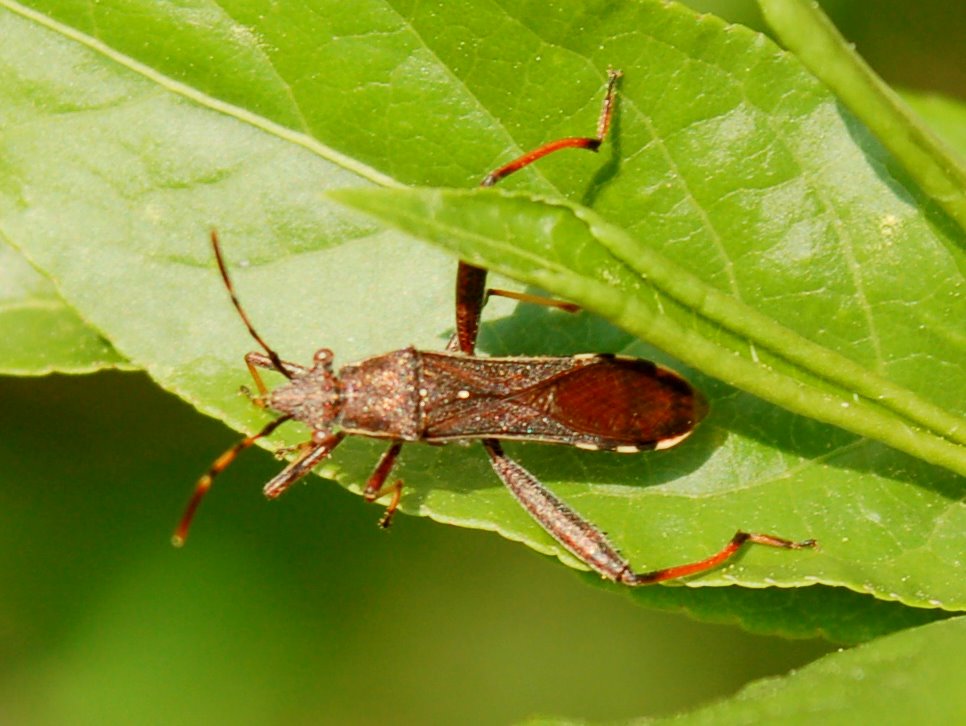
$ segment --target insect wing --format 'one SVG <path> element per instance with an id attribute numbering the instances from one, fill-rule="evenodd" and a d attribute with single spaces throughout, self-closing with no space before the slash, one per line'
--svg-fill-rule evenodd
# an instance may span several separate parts
<path id="1" fill-rule="evenodd" d="M 472 358 L 461 356 L 423 353 L 421 378 L 423 439 L 434 441 L 475 438 L 520 439 L 572 445 L 584 448 L 627 451 L 665 447 L 683 439 L 703 415 L 706 407 L 700 395 L 675 373 L 647 361 L 604 355 L 591 355 L 566 358 Z"/>
<path id="2" fill-rule="evenodd" d="M 588 362 L 514 397 L 543 412 L 580 436 L 587 448 L 615 449 L 620 448 L 664 448 L 685 438 L 705 414 L 707 409 L 703 398 L 682 378 L 672 371 L 643 360 L 610 356 L 593 356 Z"/>

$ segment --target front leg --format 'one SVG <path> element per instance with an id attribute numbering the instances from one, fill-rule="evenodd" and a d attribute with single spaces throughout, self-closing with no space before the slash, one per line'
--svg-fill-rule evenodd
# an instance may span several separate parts
<path id="1" fill-rule="evenodd" d="M 369 478 L 362 494 L 366 502 L 374 502 L 389 491 L 393 491 L 393 497 L 379 521 L 379 526 L 384 529 L 388 528 L 391 524 L 392 519 L 401 499 L 403 484 L 402 480 L 397 480 L 392 486 L 386 486 L 385 483 L 401 451 L 403 442 L 394 442 L 387 451 L 383 454 Z"/>
<path id="2" fill-rule="evenodd" d="M 300 458 L 291 463 L 264 486 L 263 492 L 269 499 L 275 499 L 308 473 L 331 453 L 345 437 L 345 433 L 323 435 L 313 439 Z"/>

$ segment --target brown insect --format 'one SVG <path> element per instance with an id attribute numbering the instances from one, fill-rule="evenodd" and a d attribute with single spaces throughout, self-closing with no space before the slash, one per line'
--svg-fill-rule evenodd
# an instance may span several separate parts
<path id="1" fill-rule="evenodd" d="M 704 398 L 676 373 L 648 361 L 605 354 L 586 354 L 567 357 L 524 357 L 486 358 L 473 356 L 481 311 L 487 297 L 492 293 L 576 311 L 576 305 L 486 288 L 486 270 L 461 262 L 457 278 L 457 329 L 450 347 L 460 352 L 429 352 L 408 348 L 369 358 L 333 371 L 331 350 L 319 349 L 310 368 L 282 360 L 255 330 L 239 302 L 225 264 L 215 232 L 210 237 L 221 275 L 239 315 L 263 352 L 250 352 L 245 358 L 258 392 L 253 398 L 256 405 L 282 414 L 257 433 L 244 439 L 220 456 L 199 482 L 173 538 L 176 545 L 183 544 L 193 515 L 213 480 L 239 453 L 289 420 L 300 421 L 312 430 L 311 439 L 298 447 L 298 457 L 264 486 L 265 495 L 274 499 L 323 461 L 348 434 L 392 440 L 363 489 L 367 502 L 391 492 L 393 497 L 380 523 L 387 526 L 401 499 L 402 483 L 385 484 L 405 442 L 443 443 L 480 438 L 497 475 L 533 518 L 575 556 L 607 579 L 629 585 L 642 585 L 698 573 L 723 563 L 747 541 L 789 549 L 814 546 L 814 541 L 795 542 L 769 535 L 739 532 L 718 552 L 701 561 L 644 573 L 636 573 L 597 527 L 581 517 L 502 451 L 500 440 L 522 440 L 625 453 L 672 447 L 687 438 L 708 410 Z M 487 187 L 538 159 L 564 148 L 598 149 L 609 128 L 619 72 L 611 71 L 596 137 L 565 138 L 540 147 L 487 175 L 482 184 Z M 289 381 L 269 392 L 258 369 L 274 369 Z"/>

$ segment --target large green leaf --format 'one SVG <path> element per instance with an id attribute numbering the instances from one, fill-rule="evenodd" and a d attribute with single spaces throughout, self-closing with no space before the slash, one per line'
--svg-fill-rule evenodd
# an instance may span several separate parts
<path id="1" fill-rule="evenodd" d="M 53 277 L 65 298 L 124 354 L 166 387 L 239 429 L 255 430 L 265 418 L 234 392 L 247 377 L 240 356 L 252 346 L 221 288 L 207 244 L 208 228 L 218 227 L 242 298 L 261 333 L 287 358 L 304 361 L 318 345 L 330 345 L 344 362 L 410 344 L 439 349 L 451 330 L 453 262 L 328 202 L 325 191 L 376 183 L 472 186 L 486 170 L 545 139 L 592 130 L 608 64 L 626 72 L 613 140 L 601 158 L 574 154 L 549 160 L 509 184 L 585 203 L 638 239 L 647 239 L 706 283 L 747 302 L 772 301 L 764 312 L 943 407 L 964 382 L 957 362 L 933 353 L 951 345 L 945 304 L 956 290 L 940 234 L 883 165 L 884 154 L 801 68 L 762 37 L 663 3 L 506 4 L 318 3 L 312 7 L 247 2 L 166 6 L 145 2 L 74 4 L 0 2 L 0 125 L 0 231 Z M 962 484 L 952 474 L 694 374 L 694 380 L 712 399 L 713 415 L 687 444 L 664 454 L 620 457 L 548 447 L 514 446 L 511 453 L 607 532 L 639 568 L 654 567 L 707 555 L 740 527 L 821 539 L 819 552 L 748 551 L 738 562 L 691 584 L 793 585 L 822 582 L 924 607 L 964 607 Z M 402 509 L 458 524 L 494 529 L 545 552 L 561 553 L 499 486 L 478 449 L 412 447 L 399 471 L 409 484 Z M 661 356 L 600 320 L 525 309 L 484 328 L 483 342 L 490 353 L 553 353 L 602 349 Z M 365 479 L 380 447 L 356 439 L 343 445 L 324 472 L 354 485 Z M 494 320 L 509 309 L 495 304 L 487 316 Z"/>

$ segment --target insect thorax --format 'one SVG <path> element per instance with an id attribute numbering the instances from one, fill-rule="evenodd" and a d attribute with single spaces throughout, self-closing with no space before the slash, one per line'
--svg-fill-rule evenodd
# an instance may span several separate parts
<path id="1" fill-rule="evenodd" d="M 419 383 L 421 354 L 411 347 L 344 366 L 339 372 L 341 398 L 338 424 L 345 430 L 363 435 L 412 441 L 422 438 Z"/>

